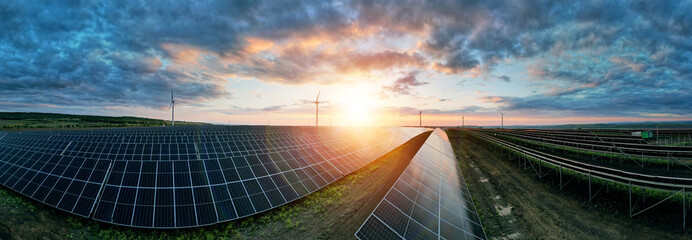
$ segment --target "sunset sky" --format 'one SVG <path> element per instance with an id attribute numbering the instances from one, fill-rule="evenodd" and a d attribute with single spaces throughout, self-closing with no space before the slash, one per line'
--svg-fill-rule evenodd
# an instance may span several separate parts
<path id="1" fill-rule="evenodd" d="M 242 124 L 301 125 L 314 124 L 315 98 L 320 90 L 320 125 L 348 125 L 418 125 L 418 110 L 423 111 L 423 125 L 460 125 L 463 114 L 468 125 L 500 125 L 498 111 L 505 111 L 505 125 L 531 125 L 612 122 L 691 120 L 692 114 L 692 1 L 286 1 L 254 1 L 142 1 L 94 2 L 64 1 L 2 1 L 0 12 L 0 111 L 29 111 L 170 119 L 170 90 L 176 93 L 176 120 Z"/>

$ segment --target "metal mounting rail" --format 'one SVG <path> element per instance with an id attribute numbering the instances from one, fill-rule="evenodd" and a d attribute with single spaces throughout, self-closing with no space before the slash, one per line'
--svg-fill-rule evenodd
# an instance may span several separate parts
<path id="1" fill-rule="evenodd" d="M 613 143 L 611 142 L 610 144 L 615 148 L 622 154 L 626 156 L 628 158 L 642 167 L 644 167 L 644 161 L 642 158 L 642 162 L 641 164 L 635 160 L 628 154 L 623 151 L 622 150 L 622 149 L 617 146 Z M 605 144 L 608 144 L 605 141 L 598 136 L 595 137 L 599 139 L 599 140 Z"/>
<path id="2" fill-rule="evenodd" d="M 688 169 L 692 170 L 692 167 L 691 167 L 680 160 L 674 156 L 670 155 L 669 153 L 668 156 L 668 157 L 673 159 L 679 163 L 680 164 L 688 168 Z"/>
<path id="3" fill-rule="evenodd" d="M 684 178 L 661 176 L 641 174 L 581 162 L 552 155 L 535 150 L 481 133 L 469 131 L 475 135 L 499 144 L 534 158 L 540 159 L 544 162 L 557 167 L 561 167 L 584 174 L 592 173 L 592 176 L 628 185 L 630 181 L 635 186 L 661 190 L 669 190 L 673 188 L 692 188 L 692 178 Z"/>
<path id="4" fill-rule="evenodd" d="M 589 201 L 592 201 L 596 194 L 600 192 L 602 188 L 598 190 L 595 194 L 592 194 L 591 181 L 593 177 L 622 184 L 628 186 L 629 200 L 629 216 L 633 217 L 654 207 L 680 193 L 682 193 L 683 219 L 683 228 L 686 229 L 686 219 L 688 204 L 686 201 L 686 189 L 692 188 L 692 178 L 683 178 L 649 175 L 636 173 L 589 164 L 552 155 L 535 150 L 478 132 L 474 131 L 466 131 L 477 137 L 517 152 L 524 158 L 529 157 L 539 160 L 539 164 L 546 163 L 560 169 L 560 188 L 562 189 L 566 184 L 562 185 L 562 169 L 565 168 L 584 175 L 588 175 L 589 191 Z M 669 192 L 670 196 L 642 210 L 635 212 L 640 197 L 638 196 L 633 206 L 632 199 L 632 186 Z M 538 177 L 542 177 L 540 171 Z"/>
<path id="5" fill-rule="evenodd" d="M 594 145 L 592 144 L 603 145 L 600 141 L 584 139 L 579 139 L 571 138 L 559 135 L 543 133 L 524 132 L 516 131 L 496 131 L 508 135 L 515 135 L 527 138 L 549 138 L 556 141 L 584 144 L 587 145 Z M 664 146 L 656 145 L 640 144 L 620 142 L 611 142 L 618 145 L 623 149 L 630 149 L 638 151 L 638 152 L 642 150 L 646 151 L 655 152 L 663 151 L 678 152 L 684 154 L 688 154 L 692 153 L 692 149 L 688 146 Z"/>
<path id="6" fill-rule="evenodd" d="M 608 143 L 603 143 L 599 141 L 587 141 L 590 143 L 584 143 L 583 140 L 575 140 L 553 139 L 557 137 L 543 137 L 499 131 L 492 131 L 492 133 L 501 133 L 499 134 L 510 136 L 532 141 L 549 142 L 556 145 L 565 146 L 570 146 L 574 148 L 594 151 L 593 147 L 604 149 L 613 148 L 609 145 L 603 145 Z M 622 150 L 640 153 L 642 158 L 664 158 L 667 156 L 662 153 L 673 153 L 685 156 L 685 157 L 692 156 L 692 151 L 687 151 L 659 149 L 655 149 L 637 148 L 616 146 Z M 583 147 L 585 146 L 590 147 L 590 148 Z"/>

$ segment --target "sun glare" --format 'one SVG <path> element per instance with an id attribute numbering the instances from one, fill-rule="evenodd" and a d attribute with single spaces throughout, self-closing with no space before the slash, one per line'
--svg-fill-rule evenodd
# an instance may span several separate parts
<path id="1" fill-rule="evenodd" d="M 343 113 L 347 125 L 372 125 L 373 114 L 372 110 L 375 100 L 368 92 L 363 89 L 353 89 L 347 93 L 347 100 L 343 103 L 344 105 Z"/>

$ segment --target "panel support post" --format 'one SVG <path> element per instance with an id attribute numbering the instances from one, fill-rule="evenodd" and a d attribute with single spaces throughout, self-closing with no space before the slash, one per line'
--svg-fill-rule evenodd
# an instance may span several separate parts
<path id="1" fill-rule="evenodd" d="M 542 161 L 540 157 L 539 160 L 539 179 L 542 179 L 542 163 L 541 165 Z"/>
<path id="2" fill-rule="evenodd" d="M 592 194 L 591 179 L 591 172 L 589 172 L 588 180 L 589 188 L 589 202 L 593 201 L 592 200 Z"/>
<path id="3" fill-rule="evenodd" d="M 563 190 L 562 177 L 562 166 L 560 163 L 559 168 L 559 172 L 560 184 L 560 188 L 561 192 Z"/>
<path id="4" fill-rule="evenodd" d="M 630 217 L 632 217 L 632 201 L 631 190 L 632 192 L 631 185 L 631 181 L 629 181 L 628 186 L 629 203 L 629 209 Z"/>

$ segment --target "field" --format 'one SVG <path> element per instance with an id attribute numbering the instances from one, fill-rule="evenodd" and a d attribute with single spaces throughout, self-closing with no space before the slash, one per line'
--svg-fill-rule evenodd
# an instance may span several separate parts
<path id="1" fill-rule="evenodd" d="M 410 140 L 406 143 L 370 164 L 317 191 L 310 195 L 279 208 L 238 221 L 227 222 L 206 227 L 176 230 L 147 230 L 119 227 L 73 216 L 23 197 L 5 188 L 0 188 L 0 220 L 0 239 L 126 239 L 168 239 L 172 238 L 185 239 L 293 239 L 309 236 L 320 239 L 354 239 L 353 235 L 373 210 L 402 172 L 430 133 L 424 133 Z"/>
<path id="2" fill-rule="evenodd" d="M 689 231 L 683 231 L 680 220 L 681 208 L 679 204 L 664 204 L 655 209 L 659 213 L 668 211 L 672 213 L 657 215 L 649 212 L 631 219 L 626 212 L 626 198 L 622 201 L 622 196 L 612 189 L 608 194 L 602 193 L 591 204 L 585 191 L 586 185 L 583 181 L 570 183 L 562 192 L 551 178 L 540 180 L 533 173 L 518 166 L 516 162 L 507 161 L 507 156 L 470 135 L 457 130 L 449 130 L 448 134 L 462 166 L 463 173 L 469 184 L 470 190 L 476 201 L 478 210 L 489 238 L 497 239 L 638 239 L 645 235 L 647 239 L 690 239 Z"/>
<path id="3" fill-rule="evenodd" d="M 460 165 L 482 222 L 489 239 L 636 239 L 642 236 L 653 239 L 691 239 L 690 230 L 683 230 L 681 226 L 681 207 L 677 196 L 653 209 L 635 217 L 629 217 L 627 213 L 627 191 L 612 185 L 606 185 L 594 179 L 594 186 L 606 188 L 589 202 L 586 178 L 575 177 L 572 182 L 562 190 L 554 173 L 539 179 L 530 168 L 518 166 L 516 160 L 509 161 L 507 152 L 464 131 L 449 129 L 447 133 Z M 231 239 L 291 239 L 302 238 L 329 239 L 353 239 L 356 231 L 374 209 L 405 168 L 430 133 L 420 135 L 368 165 L 309 195 L 279 208 L 243 219 L 205 227 L 173 230 L 150 230 L 116 226 L 74 216 L 36 202 L 0 186 L 0 235 L 0 239 Z M 664 197 L 658 193 L 634 191 L 644 199 L 645 207 Z M 582 155 L 581 161 L 589 162 L 589 155 Z M 580 155 L 567 155 L 562 156 L 579 159 Z"/>
<path id="4" fill-rule="evenodd" d="M 0 112 L 0 131 L 13 131 L 37 129 L 43 130 L 50 129 L 64 129 L 87 128 L 102 128 L 125 127 L 159 126 L 166 125 L 170 125 L 170 121 L 158 119 L 154 119 L 134 117 L 114 117 L 102 116 L 80 115 L 44 113 L 8 112 Z M 203 123 L 176 121 L 177 125 L 198 125 Z"/>

